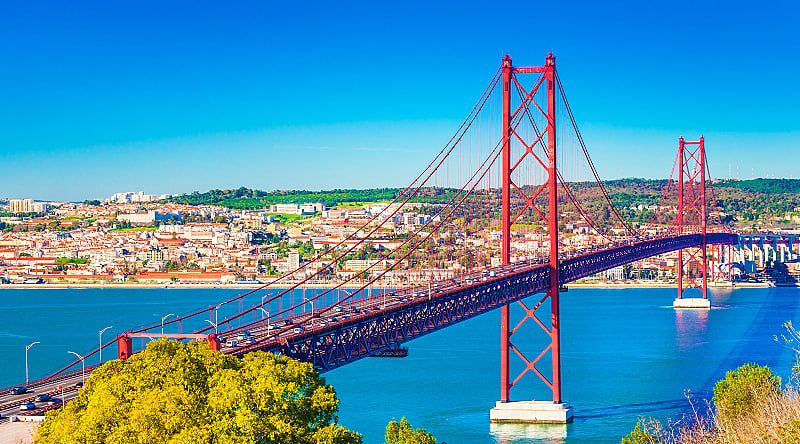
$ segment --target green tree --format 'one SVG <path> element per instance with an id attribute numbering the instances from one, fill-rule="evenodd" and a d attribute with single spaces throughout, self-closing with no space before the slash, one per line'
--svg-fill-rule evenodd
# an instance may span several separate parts
<path id="1" fill-rule="evenodd" d="M 57 263 L 62 265 L 73 264 L 86 264 L 90 261 L 88 258 L 74 258 L 62 257 L 58 257 L 57 259 Z"/>
<path id="2" fill-rule="evenodd" d="M 184 343 L 162 339 L 149 343 L 145 351 L 136 354 L 126 361 L 109 361 L 93 372 L 78 396 L 59 410 L 49 413 L 39 429 L 36 443 L 208 443 L 341 444 L 361 444 L 361 436 L 337 424 L 338 399 L 334 390 L 309 364 L 263 352 L 251 353 L 240 359 L 213 351 L 203 343 Z"/>
<path id="3" fill-rule="evenodd" d="M 264 259 L 258 261 L 258 264 L 264 267 L 265 274 L 268 275 L 273 275 L 277 274 L 277 272 L 276 268 L 272 265 L 270 260 Z"/>
<path id="4" fill-rule="evenodd" d="M 431 434 L 422 429 L 413 429 L 411 425 L 404 416 L 399 422 L 394 419 L 386 426 L 385 439 L 386 444 L 436 444 L 436 438 Z"/>
<path id="5" fill-rule="evenodd" d="M 766 366 L 761 366 L 751 363 L 747 363 L 734 370 L 727 372 L 725 378 L 717 382 L 713 390 L 713 400 L 717 413 L 717 419 L 723 421 L 753 412 L 761 403 L 769 401 L 780 394 L 781 380 Z"/>

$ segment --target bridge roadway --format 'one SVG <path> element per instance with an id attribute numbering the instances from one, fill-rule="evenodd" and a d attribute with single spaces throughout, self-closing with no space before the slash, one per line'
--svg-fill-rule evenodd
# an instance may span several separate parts
<path id="1" fill-rule="evenodd" d="M 78 386 L 84 379 L 79 369 L 77 372 L 71 372 L 56 378 L 47 380 L 33 381 L 29 384 L 27 393 L 20 395 L 15 395 L 11 394 L 10 387 L 0 391 L 0 418 L 6 418 L 12 415 L 38 415 L 42 414 L 46 411 L 60 406 L 59 402 L 49 403 L 37 403 L 33 401 L 38 394 L 48 394 L 59 400 L 69 400 L 76 397 L 79 389 Z M 20 406 L 27 402 L 33 402 L 36 406 L 35 410 L 25 411 L 21 411 Z M 91 368 L 87 368 L 85 374 L 85 378 L 88 378 Z"/>
<path id="2" fill-rule="evenodd" d="M 377 353 L 398 347 L 406 342 L 546 290 L 549 282 L 550 269 L 546 264 L 525 262 L 492 268 L 418 287 L 394 291 L 323 308 L 314 313 L 302 313 L 285 319 L 264 321 L 233 329 L 220 334 L 223 339 L 222 352 L 238 356 L 258 350 L 274 352 L 313 364 L 317 371 L 324 372 Z M 565 284 L 608 269 L 667 252 L 699 246 L 702 238 L 699 233 L 622 242 L 602 251 L 581 251 L 570 257 L 563 258 L 560 265 L 560 285 Z M 75 386 L 81 379 L 80 370 L 60 377 L 33 382 L 29 387 L 31 393 L 24 395 L 11 395 L 8 389 L 0 390 L 0 415 L 19 414 L 19 404 L 33 399 L 34 394 L 51 392 L 60 397 L 59 388 L 63 386 L 65 399 L 69 400 L 77 394 Z M 705 236 L 707 244 L 736 244 L 739 236 L 729 233 L 710 233 Z M 37 412 L 56 407 L 37 404 Z M 231 342 L 238 336 L 242 339 L 235 345 Z M 542 298 L 535 307 L 544 303 Z"/>
<path id="3" fill-rule="evenodd" d="M 313 364 L 317 371 L 324 372 L 385 350 L 396 348 L 405 342 L 479 315 L 546 290 L 549 282 L 550 268 L 544 264 L 517 263 L 502 267 L 496 267 L 459 278 L 436 282 L 430 289 L 423 286 L 390 293 L 391 304 L 378 310 L 369 309 L 381 303 L 373 298 L 362 302 L 362 306 L 348 318 L 337 317 L 337 307 L 327 307 L 313 317 L 318 323 L 310 329 L 297 331 L 290 326 L 285 326 L 271 336 L 261 336 L 253 343 L 227 351 L 239 356 L 255 350 L 271 351 Z M 587 251 L 561 260 L 558 282 L 562 285 L 602 271 L 659 254 L 700 245 L 703 237 L 699 233 L 625 242 L 600 251 Z M 706 235 L 706 244 L 736 244 L 738 235 L 727 233 L 710 233 Z M 343 313 L 347 306 L 339 308 Z M 544 303 L 544 298 L 536 306 Z"/>

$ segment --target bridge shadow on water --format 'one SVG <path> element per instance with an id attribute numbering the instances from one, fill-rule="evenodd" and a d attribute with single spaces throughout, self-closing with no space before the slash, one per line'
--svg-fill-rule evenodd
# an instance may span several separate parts
<path id="1" fill-rule="evenodd" d="M 673 422 L 696 415 L 705 416 L 709 414 L 709 405 L 716 382 L 723 378 L 726 372 L 749 362 L 754 362 L 760 365 L 767 365 L 777 373 L 785 375 L 790 369 L 780 367 L 785 365 L 786 346 L 774 340 L 775 335 L 779 337 L 784 331 L 782 324 L 793 318 L 800 304 L 800 299 L 790 293 L 769 289 L 752 320 L 729 351 L 704 381 L 692 389 L 690 398 L 681 397 L 681 393 L 676 393 L 677 398 L 664 400 L 589 408 L 576 409 L 574 419 L 576 423 L 590 420 L 620 417 L 661 417 L 666 413 Z M 706 335 L 708 325 L 702 322 L 702 325 L 683 328 L 694 329 L 693 334 Z M 716 309 L 707 314 L 713 317 Z M 747 293 L 743 293 L 740 297 L 747 297 Z M 724 302 L 720 308 L 726 309 Z M 682 320 L 675 319 L 680 324 Z"/>
<path id="2" fill-rule="evenodd" d="M 605 418 L 624 416 L 647 416 L 669 410 L 677 410 L 686 407 L 688 403 L 687 399 L 683 398 L 677 399 L 617 405 L 586 409 L 581 409 L 575 412 L 574 421 L 577 422 L 590 419 Z"/>
<path id="3" fill-rule="evenodd" d="M 750 324 L 739 338 L 725 357 L 702 384 L 692 393 L 692 405 L 687 399 L 680 400 L 683 404 L 677 416 L 693 415 L 693 403 L 698 415 L 705 416 L 710 413 L 707 405 L 712 398 L 714 385 L 725 376 L 726 372 L 734 369 L 744 364 L 753 362 L 770 367 L 775 373 L 783 374 L 791 369 L 780 367 L 785 364 L 781 358 L 787 351 L 786 346 L 773 338 L 785 332 L 783 324 L 794 316 L 798 307 L 798 299 L 790 293 L 770 288 Z M 748 297 L 745 292 L 739 297 Z"/>
<path id="4" fill-rule="evenodd" d="M 768 366 L 775 372 L 780 373 L 787 369 L 779 368 L 781 357 L 787 350 L 783 344 L 775 341 L 774 337 L 780 335 L 785 332 L 783 324 L 793 317 L 798 307 L 798 300 L 788 293 L 774 289 L 768 289 L 767 294 L 752 322 L 733 347 L 726 357 L 712 373 L 699 390 L 696 395 L 710 397 L 714 386 L 718 380 L 722 379 L 727 371 L 732 370 L 743 364 L 750 362 Z"/>

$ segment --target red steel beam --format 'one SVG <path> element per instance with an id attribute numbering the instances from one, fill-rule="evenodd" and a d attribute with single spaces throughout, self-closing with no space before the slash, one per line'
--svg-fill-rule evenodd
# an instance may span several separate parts
<path id="1" fill-rule="evenodd" d="M 556 140 L 556 103 L 555 80 L 555 59 L 552 53 L 547 56 L 545 66 L 545 74 L 547 78 L 547 102 L 548 122 L 547 126 L 549 159 L 548 173 L 549 199 L 549 222 L 548 226 L 550 242 L 550 283 L 549 288 L 551 304 L 552 381 L 553 403 L 561 403 L 560 323 L 559 278 L 558 205 L 558 186 Z"/>
<path id="2" fill-rule="evenodd" d="M 501 261 L 502 265 L 510 264 L 510 246 L 511 210 L 510 205 L 511 179 L 511 83 L 513 70 L 511 57 L 507 54 L 502 60 L 503 87 L 502 110 L 502 172 L 501 233 Z M 509 316 L 510 308 L 508 304 L 501 307 L 501 316 L 500 349 L 501 361 L 500 365 L 501 371 L 500 377 L 501 401 L 508 403 L 511 385 L 509 379 L 510 370 L 509 365 L 509 351 L 510 323 Z"/>
<path id="3" fill-rule="evenodd" d="M 699 248 L 688 250 L 681 249 L 678 253 L 678 298 L 682 298 L 685 289 L 692 288 L 698 288 L 701 292 L 704 299 L 708 298 L 708 281 L 707 226 L 707 205 L 706 182 L 707 171 L 704 136 L 697 141 L 686 141 L 681 135 L 679 142 L 678 212 L 677 217 L 678 234 L 682 234 L 688 230 L 690 224 L 695 224 L 692 231 L 701 233 L 702 238 Z M 698 263 L 701 276 L 693 275 L 689 270 L 684 283 L 684 264 Z M 687 214 L 694 216 L 687 218 Z M 684 262 L 684 254 L 687 260 Z"/>
<path id="4" fill-rule="evenodd" d="M 548 289 L 542 301 L 531 311 L 519 301 L 526 314 L 514 330 L 510 330 L 510 305 L 501 306 L 500 368 L 501 402 L 509 402 L 511 389 L 528 370 L 534 373 L 551 389 L 553 402 L 561 403 L 560 327 L 558 221 L 558 178 L 556 136 L 556 116 L 557 82 L 555 68 L 555 58 L 550 53 L 546 58 L 544 66 L 515 68 L 508 54 L 503 59 L 501 67 L 503 73 L 502 152 L 501 237 L 501 261 L 503 265 L 511 264 L 511 225 L 529 209 L 547 222 L 550 241 L 549 273 Z M 514 122 L 519 113 L 528 111 L 531 105 L 547 119 L 546 160 L 539 158 L 532 150 L 533 145 L 541 142 L 544 134 L 540 134 L 533 143 L 527 143 L 523 138 L 523 134 L 516 131 Z M 549 337 L 551 341 L 535 360 L 529 361 L 511 342 L 510 338 L 519 327 L 528 320 L 536 321 Z M 512 178 L 512 174 L 529 153 L 547 175 L 547 182 L 538 189 L 532 197 L 527 196 Z M 515 351 L 525 364 L 525 369 L 514 381 L 510 381 L 510 367 L 509 358 L 511 350 Z M 551 322 L 549 330 L 534 313 L 548 297 L 551 302 Z M 526 91 L 514 75 L 536 73 L 543 74 L 530 91 Z M 551 380 L 544 376 L 535 366 L 539 359 L 547 353 L 551 354 L 552 370 Z M 515 189 L 524 200 L 523 207 L 516 216 L 512 218 L 511 195 Z M 548 191 L 548 215 L 534 204 L 534 200 L 544 190 Z M 513 162 L 511 144 L 514 137 L 526 148 L 520 158 Z M 533 99 L 538 87 L 546 85 L 547 103 L 541 106 Z M 521 90 L 519 107 L 513 112 L 511 106 L 511 90 L 515 86 Z"/>

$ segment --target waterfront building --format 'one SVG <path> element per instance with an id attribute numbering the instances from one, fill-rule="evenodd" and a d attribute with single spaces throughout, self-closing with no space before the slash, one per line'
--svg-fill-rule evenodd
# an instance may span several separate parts
<path id="1" fill-rule="evenodd" d="M 364 260 L 353 259 L 345 261 L 345 268 L 358 272 L 363 271 L 369 269 L 373 271 L 382 271 L 386 270 L 387 264 L 387 260 L 376 260 L 378 259 Z"/>

